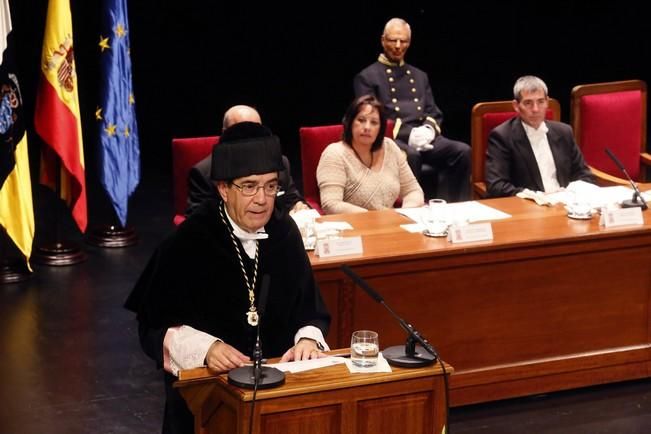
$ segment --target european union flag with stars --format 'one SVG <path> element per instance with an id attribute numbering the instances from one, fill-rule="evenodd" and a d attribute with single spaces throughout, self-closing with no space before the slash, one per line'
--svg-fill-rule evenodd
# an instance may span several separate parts
<path id="1" fill-rule="evenodd" d="M 101 88 L 100 105 L 96 110 L 95 116 L 99 124 L 101 148 L 100 154 L 102 171 L 100 179 L 112 202 L 120 223 L 124 228 L 127 219 L 128 199 L 138 185 L 140 178 L 140 156 L 137 123 L 135 109 L 135 100 L 132 85 L 127 0 L 103 0 L 101 31 L 98 44 L 101 58 Z"/>

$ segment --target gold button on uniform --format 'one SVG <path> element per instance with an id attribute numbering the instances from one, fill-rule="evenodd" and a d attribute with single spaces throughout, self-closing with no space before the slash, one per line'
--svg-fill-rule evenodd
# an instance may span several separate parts
<path id="1" fill-rule="evenodd" d="M 397 99 L 396 98 L 392 98 L 392 101 L 394 104 L 397 103 Z"/>
<path id="2" fill-rule="evenodd" d="M 400 111 L 400 107 L 396 106 L 395 109 L 395 111 Z"/>
<path id="3" fill-rule="evenodd" d="M 386 71 L 387 74 L 391 74 L 392 72 L 393 71 L 389 68 L 387 68 Z"/>
<path id="4" fill-rule="evenodd" d="M 396 92 L 396 89 L 393 87 L 391 87 L 390 91 L 391 89 L 391 92 Z"/>
<path id="5" fill-rule="evenodd" d="M 421 111 L 422 109 L 421 105 L 420 107 L 419 105 L 417 108 L 418 111 Z"/>
<path id="6" fill-rule="evenodd" d="M 411 71 L 409 70 L 408 70 L 405 72 L 409 75 L 411 75 Z"/>
<path id="7" fill-rule="evenodd" d="M 393 77 L 389 77 L 389 82 L 394 82 L 394 78 Z"/>
<path id="8" fill-rule="evenodd" d="M 414 94 L 416 92 L 416 88 L 412 88 L 411 90 Z"/>
<path id="9" fill-rule="evenodd" d="M 412 84 L 416 81 L 412 78 L 410 78 L 409 82 Z"/>
<path id="10" fill-rule="evenodd" d="M 419 98 L 414 98 L 414 102 L 418 102 L 419 100 Z"/>

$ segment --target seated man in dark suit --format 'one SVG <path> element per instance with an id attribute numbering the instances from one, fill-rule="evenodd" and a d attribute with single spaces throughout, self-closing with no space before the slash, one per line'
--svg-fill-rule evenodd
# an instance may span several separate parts
<path id="1" fill-rule="evenodd" d="M 485 173 L 489 197 L 512 196 L 525 189 L 550 193 L 565 187 L 572 181 L 581 180 L 594 183 L 594 179 L 574 139 L 572 128 L 568 125 L 560 122 L 545 120 L 548 103 L 548 90 L 546 85 L 540 78 L 533 76 L 523 76 L 516 81 L 513 91 L 514 95 L 513 106 L 518 115 L 493 129 L 489 135 Z"/>
<path id="2" fill-rule="evenodd" d="M 186 217 L 192 214 L 202 202 L 208 199 L 217 199 L 218 195 L 210 179 L 210 175 L 212 159 L 210 155 L 197 164 L 190 170 L 188 184 L 188 206 L 185 213 Z M 293 212 L 309 208 L 304 199 L 296 187 L 292 178 L 289 160 L 283 154 L 282 159 L 284 170 L 279 172 L 279 184 L 281 188 L 275 203 L 276 210 L 283 212 Z M 261 124 L 260 114 L 254 108 L 244 105 L 236 105 L 226 111 L 223 121 L 223 134 L 234 140 L 238 139 L 238 136 L 246 132 L 246 127 L 230 128 L 237 124 L 250 122 Z"/>

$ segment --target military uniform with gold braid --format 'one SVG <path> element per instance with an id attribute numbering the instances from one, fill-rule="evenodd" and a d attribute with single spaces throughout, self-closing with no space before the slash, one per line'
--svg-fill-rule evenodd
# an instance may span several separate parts
<path id="1" fill-rule="evenodd" d="M 387 116 L 395 121 L 393 135 L 397 143 L 407 154 L 407 160 L 416 177 L 422 185 L 421 168 L 423 163 L 432 166 L 437 173 L 438 185 L 436 189 L 438 197 L 451 201 L 461 201 L 470 199 L 469 179 L 470 175 L 470 147 L 463 142 L 451 140 L 441 135 L 442 129 L 443 113 L 435 103 L 427 74 L 423 71 L 403 61 L 399 64 L 391 62 L 384 54 L 380 54 L 378 60 L 360 72 L 354 79 L 354 89 L 356 97 L 369 94 L 374 95 L 385 105 Z M 409 146 L 409 138 L 413 128 L 428 125 L 433 130 L 435 139 L 419 148 Z M 424 191 L 432 191 L 428 186 L 423 186 Z"/>

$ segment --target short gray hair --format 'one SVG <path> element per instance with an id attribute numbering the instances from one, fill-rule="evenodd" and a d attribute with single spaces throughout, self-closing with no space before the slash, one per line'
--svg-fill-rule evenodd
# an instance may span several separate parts
<path id="1" fill-rule="evenodd" d="M 513 88 L 513 93 L 515 101 L 520 101 L 522 96 L 523 91 L 531 92 L 539 90 L 543 90 L 545 97 L 549 96 L 548 95 L 548 90 L 547 86 L 543 80 L 536 76 L 531 75 L 527 75 L 521 77 L 517 79 Z"/>
<path id="2" fill-rule="evenodd" d="M 383 35 L 384 36 L 390 28 L 395 26 L 406 27 L 409 34 L 410 39 L 411 37 L 411 29 L 409 23 L 404 20 L 404 19 L 395 17 L 391 19 L 386 23 L 384 28 Z"/>

